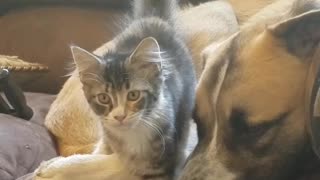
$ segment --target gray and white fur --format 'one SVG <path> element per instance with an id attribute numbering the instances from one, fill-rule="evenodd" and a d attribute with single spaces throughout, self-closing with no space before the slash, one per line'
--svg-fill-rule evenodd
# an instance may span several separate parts
<path id="1" fill-rule="evenodd" d="M 71 47 L 74 58 L 86 98 L 94 111 L 99 117 L 103 128 L 104 134 L 102 145 L 98 146 L 97 152 L 110 152 L 117 153 L 121 159 L 126 164 L 130 173 L 142 179 L 174 179 L 178 169 L 184 162 L 184 151 L 189 128 L 189 122 L 194 105 L 194 95 L 196 79 L 190 55 L 184 43 L 174 29 L 174 12 L 176 8 L 176 2 L 172 0 L 135 0 L 133 6 L 133 18 L 124 30 L 111 41 L 113 48 L 107 50 L 103 56 L 98 56 L 78 47 Z"/>

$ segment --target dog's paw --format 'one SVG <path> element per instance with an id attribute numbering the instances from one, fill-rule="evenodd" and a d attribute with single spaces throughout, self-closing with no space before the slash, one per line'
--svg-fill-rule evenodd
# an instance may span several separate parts
<path id="1" fill-rule="evenodd" d="M 38 168 L 34 171 L 33 176 L 33 180 L 64 180 L 62 170 L 59 162 L 65 158 L 61 157 L 57 157 L 46 161 L 42 162 Z"/>

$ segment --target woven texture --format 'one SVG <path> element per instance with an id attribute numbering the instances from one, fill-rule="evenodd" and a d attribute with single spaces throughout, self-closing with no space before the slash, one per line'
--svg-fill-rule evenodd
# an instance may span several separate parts
<path id="1" fill-rule="evenodd" d="M 48 69 L 48 67 L 44 65 L 42 65 L 38 63 L 32 63 L 24 61 L 20 59 L 16 56 L 10 56 L 0 55 L 0 68 L 5 69 L 7 69 L 14 72 L 21 71 L 28 72 L 32 72 L 47 71 Z"/>

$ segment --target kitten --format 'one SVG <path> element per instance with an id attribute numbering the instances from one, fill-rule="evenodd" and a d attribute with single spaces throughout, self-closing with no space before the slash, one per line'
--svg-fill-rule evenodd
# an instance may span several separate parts
<path id="1" fill-rule="evenodd" d="M 173 179 L 177 171 L 184 161 L 184 150 L 189 128 L 189 123 L 194 104 L 195 74 L 189 53 L 184 43 L 175 30 L 173 21 L 176 2 L 171 0 L 134 0 L 134 19 L 128 25 L 124 31 L 112 40 L 113 48 L 101 57 L 75 46 L 71 47 L 74 59 L 87 101 L 98 116 L 102 126 L 104 134 L 102 142 L 97 148 L 96 153 L 117 153 L 127 166 L 129 172 L 143 179 Z"/>

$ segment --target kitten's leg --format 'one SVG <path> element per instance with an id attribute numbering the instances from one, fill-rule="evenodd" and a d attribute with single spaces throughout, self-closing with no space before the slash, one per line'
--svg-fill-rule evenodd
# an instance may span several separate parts
<path id="1" fill-rule="evenodd" d="M 62 157 L 58 157 L 42 163 L 38 169 L 34 173 L 34 180 L 68 180 L 72 179 L 81 180 L 89 180 L 87 179 L 102 180 L 137 180 L 136 178 L 127 173 L 123 165 L 116 154 L 110 155 L 74 155 L 66 158 Z"/>

